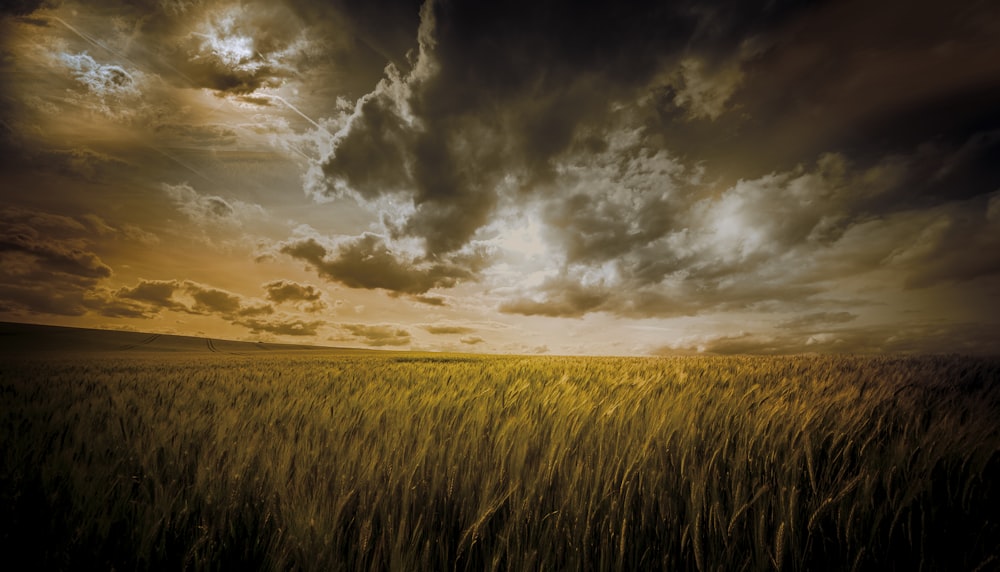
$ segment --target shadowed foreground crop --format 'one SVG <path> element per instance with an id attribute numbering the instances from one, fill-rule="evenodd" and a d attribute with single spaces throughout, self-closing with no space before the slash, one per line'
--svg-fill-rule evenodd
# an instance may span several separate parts
<path id="1" fill-rule="evenodd" d="M 5 557 L 42 569 L 484 570 L 770 570 L 989 570 L 1000 564 L 1000 361 L 968 358 L 553 358 L 267 353 L 247 355 L 188 354 L 8 360 L 0 371 L 2 446 L 2 540 Z"/>

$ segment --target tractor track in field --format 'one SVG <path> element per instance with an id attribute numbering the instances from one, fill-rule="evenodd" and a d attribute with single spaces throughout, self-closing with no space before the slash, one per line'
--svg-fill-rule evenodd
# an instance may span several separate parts
<path id="1" fill-rule="evenodd" d="M 205 338 L 206 346 L 209 352 L 228 355 L 241 356 L 246 354 L 242 352 L 226 351 L 219 349 L 216 345 L 214 340 L 210 338 Z"/>
<path id="2" fill-rule="evenodd" d="M 151 334 L 149 336 L 134 344 L 130 344 L 123 346 L 117 348 L 122 351 L 135 349 L 140 347 L 147 346 L 161 337 L 161 334 Z"/>

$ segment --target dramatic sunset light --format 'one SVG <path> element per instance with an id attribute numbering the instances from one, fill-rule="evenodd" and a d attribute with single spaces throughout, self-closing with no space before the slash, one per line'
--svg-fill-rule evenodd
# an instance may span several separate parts
<path id="1" fill-rule="evenodd" d="M 23 0 L 3 3 L 0 28 L 0 321 L 346 347 L 496 353 L 659 355 L 707 353 L 994 352 L 1000 340 L 1000 7 L 994 2 L 795 2 L 791 1 L 541 2 L 246 0 Z"/>

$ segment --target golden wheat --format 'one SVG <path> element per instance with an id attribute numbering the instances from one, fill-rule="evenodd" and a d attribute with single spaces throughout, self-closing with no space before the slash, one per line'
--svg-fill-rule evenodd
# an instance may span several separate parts
<path id="1" fill-rule="evenodd" d="M 178 354 L 115 359 L 9 360 L 0 371 L 3 508 L 5 553 L 38 569 L 81 568 L 151 569 L 456 570 L 664 570 L 972 569 L 995 561 L 1000 540 L 1000 391 L 997 360 L 950 357 L 630 358 L 481 357 L 413 354 L 307 356 L 274 352 L 264 356 Z"/>

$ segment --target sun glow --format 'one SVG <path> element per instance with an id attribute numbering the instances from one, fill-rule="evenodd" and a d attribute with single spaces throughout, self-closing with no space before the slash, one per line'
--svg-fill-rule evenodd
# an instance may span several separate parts
<path id="1" fill-rule="evenodd" d="M 501 230 L 496 240 L 496 244 L 508 252 L 530 258 L 544 255 L 546 251 L 546 245 L 542 235 L 542 229 L 536 220 L 531 219 L 517 226 L 510 226 Z"/>
<path id="2" fill-rule="evenodd" d="M 264 64 L 255 46 L 255 39 L 243 33 L 236 13 L 231 11 L 218 18 L 206 23 L 203 32 L 195 32 L 191 34 L 201 39 L 201 43 L 198 57 L 214 59 L 225 68 L 236 71 L 251 72 L 259 70 Z"/>
<path id="3" fill-rule="evenodd" d="M 254 54 L 253 45 L 253 40 L 245 36 L 231 36 L 223 38 L 212 38 L 209 40 L 212 50 L 219 58 L 225 64 L 232 67 L 237 67 L 253 58 Z"/>

